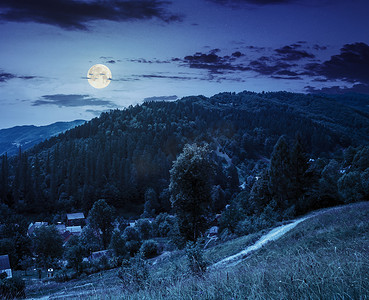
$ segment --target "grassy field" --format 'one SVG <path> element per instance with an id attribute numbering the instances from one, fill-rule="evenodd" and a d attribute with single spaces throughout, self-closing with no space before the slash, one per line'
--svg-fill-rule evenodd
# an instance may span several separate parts
<path id="1" fill-rule="evenodd" d="M 369 299 L 369 201 L 331 209 L 303 222 L 275 242 L 271 242 L 261 249 L 248 256 L 243 262 L 235 267 L 209 271 L 202 276 L 193 276 L 187 267 L 184 252 L 178 251 L 150 267 L 148 276 L 138 285 L 125 286 L 117 275 L 118 270 L 112 270 L 88 276 L 62 284 L 51 283 L 47 286 L 39 285 L 30 286 L 27 291 L 27 297 L 50 295 L 52 299 L 191 299 Z M 236 253 L 252 243 L 259 237 L 259 234 L 242 237 L 211 248 L 205 251 L 204 257 L 212 263 Z"/>

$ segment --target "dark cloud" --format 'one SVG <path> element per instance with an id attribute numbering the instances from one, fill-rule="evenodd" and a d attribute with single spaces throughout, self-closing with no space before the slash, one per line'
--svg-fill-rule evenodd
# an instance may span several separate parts
<path id="1" fill-rule="evenodd" d="M 186 56 L 182 59 L 175 58 L 171 61 L 179 61 L 185 66 L 196 69 L 201 69 L 206 70 L 214 74 L 222 74 L 226 72 L 241 71 L 246 71 L 251 69 L 240 63 L 235 63 L 237 59 L 245 55 L 238 51 L 234 52 L 230 57 L 229 55 L 223 56 L 216 54 L 220 52 L 220 49 L 214 49 L 206 53 L 198 52 L 193 55 Z"/>
<path id="2" fill-rule="evenodd" d="M 117 107 L 112 101 L 104 100 L 93 98 L 88 95 L 70 94 L 55 94 L 53 95 L 45 95 L 40 99 L 33 102 L 31 106 L 54 105 L 61 107 L 72 107 L 93 106 L 98 106 Z"/>
<path id="3" fill-rule="evenodd" d="M 166 6 L 171 3 L 170 1 L 152 0 L 115 0 L 105 1 L 93 0 L 89 1 L 77 0 L 0 0 L 0 20 L 6 21 L 23 22 L 33 22 L 54 25 L 62 28 L 69 29 L 85 30 L 88 29 L 88 22 L 101 20 L 118 21 L 144 20 L 156 18 L 166 22 L 180 21 L 182 19 L 177 15 L 171 14 L 166 10 Z"/>
<path id="4" fill-rule="evenodd" d="M 0 82 L 5 82 L 16 77 L 15 75 L 8 73 L 7 73 L 3 72 L 5 73 L 0 73 Z"/>
<path id="5" fill-rule="evenodd" d="M 353 44 L 347 44 L 342 47 L 339 55 L 332 56 L 330 60 L 326 61 L 321 64 L 312 64 L 306 67 L 307 69 L 319 75 L 325 76 L 328 79 L 334 80 L 337 79 L 355 83 L 362 83 L 369 84 L 369 46 L 364 43 L 355 43 Z"/>
<path id="6" fill-rule="evenodd" d="M 318 93 L 318 94 L 322 93 L 327 94 L 341 94 L 354 93 L 369 94 L 369 85 L 367 84 L 357 84 L 350 87 L 344 87 L 336 86 L 328 87 L 324 87 L 320 89 L 310 86 L 306 86 L 305 89 L 308 92 L 314 94 Z"/>
<path id="7" fill-rule="evenodd" d="M 107 61 L 106 62 L 106 63 L 110 64 L 114 64 L 117 62 L 114 60 L 109 60 Z"/>
<path id="8" fill-rule="evenodd" d="M 171 95 L 173 96 L 158 96 L 148 97 L 143 99 L 144 102 L 148 102 L 163 101 L 174 101 L 178 99 L 179 98 L 175 95 Z"/>
<path id="9" fill-rule="evenodd" d="M 300 50 L 301 46 L 300 44 L 293 44 L 291 45 L 285 46 L 281 48 L 275 49 L 275 51 L 281 58 L 281 59 L 289 61 L 295 61 L 303 59 L 310 58 L 310 59 L 315 58 L 315 55 L 311 54 L 304 50 Z"/>
<path id="10" fill-rule="evenodd" d="M 137 75 L 135 76 L 140 78 L 157 79 L 166 79 L 183 80 L 187 80 L 200 79 L 196 77 L 185 76 L 169 75 L 151 74 L 145 74 L 143 75 Z"/>
<path id="11" fill-rule="evenodd" d="M 130 59 L 127 61 L 137 63 L 152 64 L 156 63 L 157 64 L 167 64 L 171 62 L 172 61 L 166 60 L 149 59 L 141 58 L 137 58 L 139 59 Z"/>
<path id="12" fill-rule="evenodd" d="M 292 64 L 281 61 L 273 61 L 269 58 L 264 56 L 256 60 L 250 62 L 249 66 L 251 70 L 261 75 L 285 75 L 289 76 L 289 74 L 293 74 L 291 75 L 294 76 L 299 75 L 296 73 L 289 70 L 293 67 L 297 66 L 296 64 Z"/>
<path id="13" fill-rule="evenodd" d="M 231 5 L 248 4 L 260 6 L 269 5 L 283 4 L 296 2 L 296 0 L 208 0 L 208 1 L 223 5 Z"/>
<path id="14" fill-rule="evenodd" d="M 313 44 L 313 49 L 316 50 L 327 50 L 328 47 L 327 46 L 323 46 L 316 44 L 314 46 Z"/>
<path id="15" fill-rule="evenodd" d="M 0 82 L 5 82 L 9 80 L 17 78 L 25 80 L 35 79 L 36 78 L 40 78 L 37 76 L 21 76 L 5 72 L 2 72 L 0 69 Z"/>

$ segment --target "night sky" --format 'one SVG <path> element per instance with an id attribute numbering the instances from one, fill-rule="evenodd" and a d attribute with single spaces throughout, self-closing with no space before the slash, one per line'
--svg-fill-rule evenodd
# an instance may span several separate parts
<path id="1" fill-rule="evenodd" d="M 219 92 L 262 91 L 274 91 L 342 93 L 351 92 L 369 93 L 369 1 L 365 0 L 182 0 L 169 1 L 149 0 L 51 0 L 0 0 L 0 128 L 29 124 L 43 125 L 55 122 L 82 119 L 88 120 L 107 110 L 126 107 L 150 99 L 174 100 L 189 95 L 201 95 L 210 96 Z M 87 72 L 91 66 L 100 63 L 107 65 L 113 73 L 112 82 L 104 89 L 94 89 L 87 81 Z"/>

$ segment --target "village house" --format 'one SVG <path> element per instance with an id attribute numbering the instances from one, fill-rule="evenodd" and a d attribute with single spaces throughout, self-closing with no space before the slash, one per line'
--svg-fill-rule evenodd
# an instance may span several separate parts
<path id="1" fill-rule="evenodd" d="M 1 255 L 0 258 L 0 274 L 5 273 L 7 274 L 7 278 L 12 278 L 12 271 L 10 265 L 10 263 L 8 255 Z"/>
<path id="2" fill-rule="evenodd" d="M 85 217 L 83 213 L 81 212 L 77 213 L 71 213 L 67 214 L 66 219 L 66 226 L 81 226 L 83 227 L 86 223 Z"/>
<path id="3" fill-rule="evenodd" d="M 29 223 L 31 224 L 28 226 L 27 235 L 30 236 L 33 234 L 36 229 L 41 227 L 44 226 L 48 225 L 48 222 L 37 222 L 33 223 Z"/>

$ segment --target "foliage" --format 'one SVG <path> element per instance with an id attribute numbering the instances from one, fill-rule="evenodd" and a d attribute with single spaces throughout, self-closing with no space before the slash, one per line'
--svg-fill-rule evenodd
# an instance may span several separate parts
<path id="1" fill-rule="evenodd" d="M 182 152 L 174 163 L 170 171 L 171 177 L 170 183 L 171 199 L 172 205 L 177 215 L 180 234 L 187 240 L 195 241 L 207 227 L 207 222 L 206 217 L 209 211 L 211 195 L 211 183 L 214 173 L 214 165 L 210 159 L 210 152 L 207 146 L 186 145 Z"/>
<path id="2" fill-rule="evenodd" d="M 139 234 L 141 240 L 146 240 L 152 237 L 153 234 L 152 233 L 153 229 L 150 220 L 146 219 L 140 219 L 136 221 L 135 227 L 137 230 Z"/>
<path id="3" fill-rule="evenodd" d="M 115 256 L 118 257 L 124 257 L 127 255 L 126 240 L 123 238 L 122 233 L 118 232 L 119 231 L 114 231 L 111 239 L 109 249 L 110 247 L 113 251 Z"/>
<path id="4" fill-rule="evenodd" d="M 149 281 L 150 277 L 148 266 L 146 262 L 142 258 L 138 256 L 139 257 L 132 258 L 128 261 L 129 260 L 123 260 L 122 266 L 118 273 L 118 276 L 121 280 L 124 289 L 132 291 L 137 291 L 144 288 Z"/>
<path id="5" fill-rule="evenodd" d="M 83 257 L 85 257 L 87 253 L 86 249 L 83 246 L 80 242 L 78 237 L 74 236 L 68 241 L 68 243 L 65 252 L 65 257 L 67 260 L 69 265 L 74 268 L 74 269 L 77 273 L 81 273 L 82 271 L 82 263 Z"/>
<path id="6" fill-rule="evenodd" d="M 207 263 L 204 258 L 203 253 L 203 251 L 199 243 L 188 242 L 186 246 L 186 251 L 187 263 L 192 274 L 200 276 L 205 272 L 207 267 Z"/>
<path id="7" fill-rule="evenodd" d="M 7 278 L 0 280 L 0 296 L 4 299 L 24 298 L 25 296 L 25 281 L 20 278 L 15 276 L 11 278 Z"/>
<path id="8" fill-rule="evenodd" d="M 101 236 L 103 249 L 107 248 L 109 244 L 113 228 L 114 212 L 113 208 L 108 205 L 102 198 L 96 202 L 94 204 L 88 215 L 88 222 L 91 227 L 96 230 L 101 230 Z"/>
<path id="9" fill-rule="evenodd" d="M 146 242 L 145 240 L 141 246 L 140 251 L 140 252 L 144 258 L 152 258 L 158 255 L 158 245 L 156 241 L 152 240 L 146 240 Z"/>
<path id="10" fill-rule="evenodd" d="M 37 261 L 41 266 L 45 267 L 49 267 L 53 264 L 55 260 L 62 257 L 63 253 L 63 242 L 61 236 L 55 226 L 41 226 L 35 230 L 33 238 L 32 238 L 34 250 L 37 256 Z"/>

